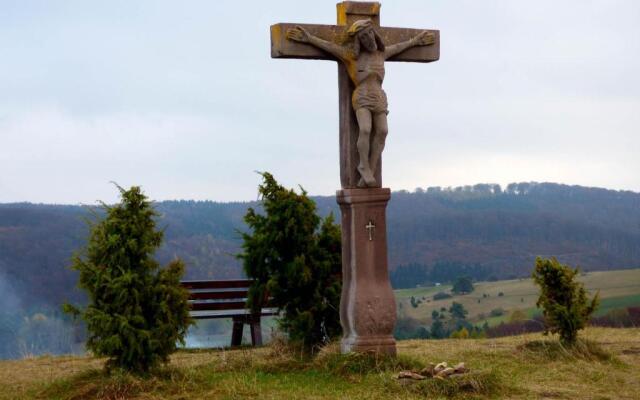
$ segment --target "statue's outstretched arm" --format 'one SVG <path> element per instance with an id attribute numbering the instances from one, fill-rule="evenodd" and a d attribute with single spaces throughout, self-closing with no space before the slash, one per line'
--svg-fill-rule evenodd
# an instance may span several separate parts
<path id="1" fill-rule="evenodd" d="M 346 50 L 344 47 L 332 42 L 324 40 L 310 33 L 305 29 L 300 26 L 296 26 L 296 27 L 288 30 L 286 34 L 287 39 L 303 43 L 307 43 L 323 50 L 337 58 L 343 61 L 346 57 Z"/>
<path id="2" fill-rule="evenodd" d="M 411 47 L 418 46 L 430 45 L 435 43 L 435 35 L 427 31 L 423 31 L 414 37 L 406 41 L 386 46 L 385 51 L 385 59 L 390 58 L 406 50 Z"/>

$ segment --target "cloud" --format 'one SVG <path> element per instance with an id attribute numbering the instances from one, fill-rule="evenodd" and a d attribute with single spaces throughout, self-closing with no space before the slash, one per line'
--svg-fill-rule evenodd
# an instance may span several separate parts
<path id="1" fill-rule="evenodd" d="M 179 198 L 229 200 L 254 199 L 259 178 L 253 171 L 260 170 L 293 170 L 297 165 L 311 170 L 325 155 L 313 147 L 303 155 L 295 152 L 305 141 L 290 145 L 291 157 L 282 157 L 274 147 L 285 145 L 264 131 L 258 132 L 251 122 L 210 116 L 118 113 L 113 115 L 91 116 L 73 115 L 60 110 L 48 109 L 15 114 L 0 121 L 0 131 L 5 143 L 0 149 L 3 171 L 0 181 L 0 201 L 8 202 L 26 198 L 33 202 L 92 203 L 97 200 L 114 201 L 117 193 L 108 182 L 115 181 L 123 186 L 142 185 L 151 197 L 158 200 Z"/>
<path id="2" fill-rule="evenodd" d="M 257 170 L 269 170 L 288 187 L 301 184 L 312 194 L 329 194 L 338 188 L 338 117 L 336 67 L 332 61 L 270 60 L 268 26 L 275 22 L 334 23 L 335 1 L 262 3 L 240 10 L 234 1 L 197 1 L 178 6 L 171 1 L 109 2 L 108 6 L 82 1 L 56 3 L 29 1 L 13 3 L 0 14 L 0 45 L 3 49 L 0 79 L 0 201 L 85 202 L 116 199 L 109 181 L 114 180 L 123 185 L 140 184 L 156 199 L 185 198 L 225 200 L 250 200 L 256 198 Z M 402 1 L 382 4 L 382 25 L 433 28 L 442 30 L 442 59 L 432 64 L 389 63 L 385 83 L 390 102 L 390 132 L 384 156 L 384 184 L 398 190 L 434 183 L 445 186 L 490 181 L 550 180 L 640 191 L 639 128 L 640 78 L 640 27 L 636 22 L 640 3 L 633 1 L 554 2 L 550 0 L 524 4 L 501 0 L 487 4 L 468 0 L 432 2 Z"/>

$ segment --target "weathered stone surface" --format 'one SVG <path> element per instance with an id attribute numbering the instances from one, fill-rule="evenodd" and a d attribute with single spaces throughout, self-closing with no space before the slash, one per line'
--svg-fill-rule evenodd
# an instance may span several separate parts
<path id="1" fill-rule="evenodd" d="M 271 26 L 271 58 L 300 59 L 329 60 L 338 61 L 335 57 L 320 49 L 309 44 L 287 40 L 285 32 L 300 25 L 314 35 L 328 41 L 339 43 L 346 40 L 346 31 L 349 26 L 333 25 L 279 23 Z M 435 35 L 436 40 L 433 46 L 420 46 L 409 49 L 387 60 L 390 61 L 429 63 L 439 60 L 440 51 L 439 30 L 426 30 L 426 31 Z M 408 28 L 382 27 L 377 29 L 384 42 L 391 44 L 408 40 L 425 30 Z"/>
<path id="2" fill-rule="evenodd" d="M 331 43 L 348 45 L 347 29 L 355 22 L 361 20 L 371 20 L 375 30 L 385 44 L 389 46 L 408 41 L 424 32 L 434 37 L 433 44 L 412 46 L 386 59 L 388 61 L 430 62 L 439 60 L 439 31 L 399 28 L 380 27 L 380 4 L 376 2 L 347 2 L 337 3 L 337 17 L 338 25 L 324 25 L 280 23 L 271 26 L 271 57 L 276 58 L 290 58 L 338 60 L 336 56 L 311 44 L 288 39 L 286 35 L 298 26 L 314 36 Z M 343 62 L 338 62 L 340 133 L 340 175 L 342 188 L 369 187 L 382 187 L 382 166 L 380 154 L 384 145 L 384 138 L 376 143 L 373 137 L 376 133 L 371 131 L 371 156 L 363 166 L 357 146 L 360 130 L 351 100 L 356 87 Z M 367 171 L 368 181 L 364 182 L 358 167 Z M 384 123 L 386 132 L 386 116 Z"/>
<path id="3" fill-rule="evenodd" d="M 468 370 L 464 362 L 462 362 L 453 367 L 456 374 L 461 374 L 467 372 L 468 372 Z"/>
<path id="4" fill-rule="evenodd" d="M 432 363 L 422 369 L 418 372 L 412 371 L 400 371 L 396 377 L 403 384 L 409 384 L 413 381 L 419 380 L 423 380 L 427 378 L 431 378 L 443 380 L 448 379 L 453 379 L 461 377 L 469 371 L 464 362 L 459 363 L 454 367 L 449 367 L 445 361 L 436 365 Z"/>
<path id="5" fill-rule="evenodd" d="M 342 190 L 336 194 L 342 213 L 343 287 L 340 309 L 341 321 L 344 332 L 341 351 L 370 351 L 395 355 L 396 349 L 392 334 L 396 318 L 395 300 L 388 277 L 385 210 L 391 191 L 382 188 L 382 169 L 381 156 L 387 133 L 387 100 L 382 88 L 385 61 L 433 62 L 439 59 L 439 31 L 380 27 L 380 4 L 376 2 L 358 2 L 346 1 L 337 4 L 337 25 L 289 24 L 282 23 L 271 26 L 271 57 L 278 58 L 321 59 L 338 61 L 340 175 Z"/>
<path id="6" fill-rule="evenodd" d="M 337 192 L 337 200 L 341 208 L 342 216 L 342 231 L 343 287 L 340 308 L 341 321 L 343 329 L 342 352 L 357 351 L 373 351 L 392 355 L 396 354 L 395 340 L 392 335 L 396 319 L 396 308 L 394 295 L 388 278 L 387 261 L 386 221 L 385 212 L 387 203 L 390 198 L 390 190 L 386 188 L 380 189 L 345 189 Z"/>
<path id="7" fill-rule="evenodd" d="M 436 377 L 445 378 L 455 373 L 455 372 L 454 368 L 448 367 L 441 371 L 436 374 Z"/>
<path id="8" fill-rule="evenodd" d="M 422 380 L 426 379 L 426 377 L 411 371 L 402 371 L 398 373 L 397 378 L 398 379 L 407 379 L 418 380 Z"/>
<path id="9" fill-rule="evenodd" d="M 435 364 L 431 363 L 428 364 L 430 365 L 428 365 L 421 370 L 419 371 L 420 375 L 431 377 L 434 375 Z"/>
<path id="10" fill-rule="evenodd" d="M 448 364 L 446 362 L 442 362 L 438 364 L 434 367 L 434 373 L 437 374 L 444 370 L 448 367 Z"/>

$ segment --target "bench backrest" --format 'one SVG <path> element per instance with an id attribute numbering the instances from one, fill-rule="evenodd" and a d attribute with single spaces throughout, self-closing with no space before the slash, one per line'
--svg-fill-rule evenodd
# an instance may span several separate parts
<path id="1" fill-rule="evenodd" d="M 217 280 L 195 281 L 182 281 L 181 284 L 184 288 L 188 289 L 190 294 L 189 299 L 190 306 L 192 311 L 215 311 L 238 310 L 246 310 L 248 293 L 249 288 L 254 281 L 245 279 L 243 280 Z M 262 307 L 268 307 L 268 298 L 263 303 Z"/>

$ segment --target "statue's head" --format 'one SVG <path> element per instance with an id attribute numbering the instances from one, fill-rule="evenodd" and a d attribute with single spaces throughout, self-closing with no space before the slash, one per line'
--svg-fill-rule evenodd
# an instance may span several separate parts
<path id="1" fill-rule="evenodd" d="M 371 52 L 378 51 L 384 51 L 385 47 L 382 39 L 373 27 L 373 24 L 371 20 L 358 20 L 351 25 L 347 31 L 349 36 L 354 38 L 354 51 L 357 57 L 362 47 L 367 51 Z"/>

